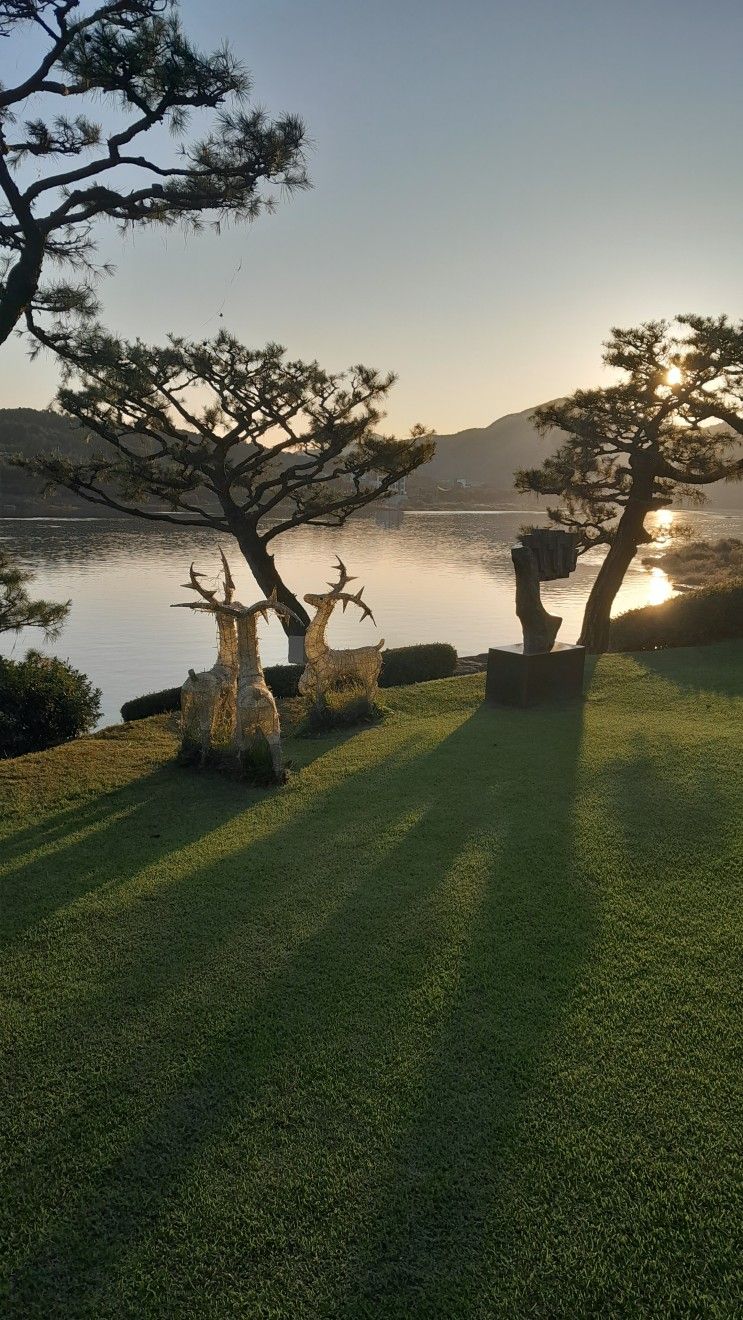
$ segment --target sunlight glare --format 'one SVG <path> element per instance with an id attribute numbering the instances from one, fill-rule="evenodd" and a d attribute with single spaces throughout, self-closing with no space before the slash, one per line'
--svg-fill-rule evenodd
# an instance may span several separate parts
<path id="1" fill-rule="evenodd" d="M 668 369 L 666 380 L 669 385 L 676 385 L 681 383 L 682 379 L 682 374 L 681 369 L 677 366 L 673 366 Z"/>
<path id="2" fill-rule="evenodd" d="M 660 567 L 653 567 L 650 571 L 650 578 L 647 601 L 647 605 L 660 605 L 675 594 L 672 584 L 666 573 Z"/>

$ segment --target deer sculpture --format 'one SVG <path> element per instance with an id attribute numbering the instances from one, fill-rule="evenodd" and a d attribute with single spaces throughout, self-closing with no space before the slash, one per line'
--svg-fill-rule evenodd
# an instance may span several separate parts
<path id="1" fill-rule="evenodd" d="M 224 571 L 225 592 L 223 601 L 200 585 L 192 567 L 190 586 L 202 596 L 202 601 L 181 603 L 180 607 L 215 613 L 220 637 L 220 656 L 223 637 L 231 641 L 235 661 L 230 670 L 230 716 L 220 724 L 213 707 L 207 750 L 214 744 L 215 726 L 243 769 L 250 763 L 258 765 L 262 758 L 261 740 L 267 745 L 273 781 L 280 783 L 285 781 L 279 717 L 275 700 L 265 681 L 258 647 L 257 626 L 259 618 L 267 618 L 270 610 L 284 619 L 299 622 L 298 617 L 274 595 L 247 607 L 234 600 L 234 584 L 225 556 L 220 550 Z M 207 700 L 215 697 L 215 686 L 210 679 L 220 667 L 219 660 L 212 670 L 202 674 L 191 673 L 182 691 L 182 708 L 184 712 L 184 730 L 193 739 L 192 725 L 187 724 L 187 714 L 196 723 L 196 708 L 201 712 L 199 733 L 207 726 Z M 226 693 L 220 690 L 216 700 L 226 700 Z"/>
<path id="2" fill-rule="evenodd" d="M 314 697 L 316 705 L 321 705 L 327 692 L 335 686 L 344 683 L 356 683 L 363 688 L 367 700 L 371 703 L 376 693 L 379 674 L 381 669 L 384 640 L 375 645 L 352 649 L 336 650 L 330 647 L 325 640 L 326 627 L 337 604 L 341 603 L 344 611 L 348 604 L 358 605 L 364 618 L 368 617 L 375 621 L 372 611 L 362 599 L 362 588 L 355 594 L 344 592 L 344 587 L 355 579 L 349 575 L 343 562 L 337 557 L 338 582 L 328 584 L 332 590 L 323 594 L 309 593 L 304 596 L 305 601 L 317 611 L 308 626 L 305 638 L 306 665 L 299 681 L 299 691 L 302 695 Z"/>
<path id="3" fill-rule="evenodd" d="M 197 673 L 192 668 L 181 690 L 182 734 L 182 748 L 196 751 L 199 762 L 202 766 L 213 746 L 232 742 L 236 716 L 236 694 L 238 671 L 238 644 L 235 618 L 222 607 L 229 607 L 234 595 L 234 583 L 224 553 L 220 550 L 223 568 L 224 598 L 220 601 L 215 590 L 207 589 L 200 580 L 204 575 L 196 572 L 193 563 L 189 569 L 189 583 L 182 585 L 200 595 L 202 601 L 183 603 L 180 607 L 207 611 L 215 615 L 218 634 L 218 657 L 211 669 Z"/>
<path id="4" fill-rule="evenodd" d="M 269 598 L 261 600 L 249 607 L 235 603 L 219 605 L 217 613 L 233 620 L 237 631 L 238 665 L 235 732 L 233 743 L 240 766 L 244 770 L 250 765 L 259 768 L 262 757 L 262 742 L 267 743 L 273 782 L 283 783 L 286 778 L 280 734 L 280 721 L 275 699 L 265 680 L 258 647 L 257 627 L 259 618 L 267 619 L 270 610 L 286 621 L 300 622 L 297 615 L 287 606 L 278 601 L 275 593 Z"/>

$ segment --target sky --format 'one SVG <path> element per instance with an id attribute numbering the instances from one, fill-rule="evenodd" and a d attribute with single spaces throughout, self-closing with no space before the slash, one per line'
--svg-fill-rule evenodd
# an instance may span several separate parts
<path id="1" fill-rule="evenodd" d="M 226 38 L 252 73 L 255 99 L 273 113 L 298 112 L 313 140 L 308 165 L 314 189 L 291 198 L 254 224 L 194 236 L 151 230 L 123 240 L 111 227 L 100 227 L 100 256 L 117 264 L 116 274 L 99 285 L 106 323 L 118 333 L 159 343 L 169 331 L 201 338 L 224 326 L 255 347 L 271 339 L 333 371 L 358 362 L 398 373 L 385 428 L 402 434 L 418 420 L 442 434 L 478 425 L 601 380 L 601 345 L 611 327 L 691 311 L 740 317 L 743 292 L 743 81 L 740 77 L 743 6 L 735 0 L 504 0 L 181 0 L 184 23 L 195 40 L 210 48 Z M 57 372 L 51 359 L 30 362 L 20 341 L 0 353 L 0 406 L 47 406 L 53 399 Z M 28 52 L 23 42 L 0 46 L 0 78 L 14 82 Z"/>

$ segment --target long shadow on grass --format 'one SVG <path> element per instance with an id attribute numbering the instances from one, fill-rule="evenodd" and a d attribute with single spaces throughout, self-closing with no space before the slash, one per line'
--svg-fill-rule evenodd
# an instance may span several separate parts
<path id="1" fill-rule="evenodd" d="M 2 922 L 0 926 L 0 946 L 11 943 L 30 928 L 85 894 L 125 884 L 141 871 L 158 863 L 271 797 L 273 792 L 252 788 L 215 773 L 186 770 L 170 762 L 111 792 L 53 811 L 41 822 L 15 830 L 0 842 L 0 892 L 2 896 Z M 353 735 L 344 733 L 331 744 L 326 741 L 308 742 L 301 746 L 301 763 L 304 767 Z"/>
<path id="2" fill-rule="evenodd" d="M 239 1306 L 240 1313 L 311 1314 L 429 1314 L 455 1282 L 477 1279 L 485 1226 L 546 1038 L 556 1029 L 591 940 L 591 915 L 573 872 L 571 816 L 580 732 L 579 711 L 526 714 L 482 709 L 437 746 L 366 771 L 326 794 L 319 813 L 288 822 L 250 850 L 252 883 L 239 885 L 239 854 L 179 879 L 176 902 L 162 905 L 134 952 L 144 965 L 141 1002 L 121 1015 L 115 984 L 107 986 L 110 1040 L 101 1047 L 101 1002 L 71 1009 L 77 1065 L 68 1108 L 8 1206 L 25 1219 L 9 1313 L 29 1315 L 183 1314 Z M 207 922 L 195 932 L 189 924 L 200 917 L 209 884 L 215 900 Z M 52 1078 L 65 1069 L 56 1038 L 49 1047 Z M 291 860 L 277 884 L 276 854 Z"/>
<path id="3" fill-rule="evenodd" d="M 743 640 L 699 646 L 632 653 L 632 659 L 650 674 L 663 679 L 680 688 L 698 692 L 702 698 L 706 693 L 732 697 L 743 697 Z"/>

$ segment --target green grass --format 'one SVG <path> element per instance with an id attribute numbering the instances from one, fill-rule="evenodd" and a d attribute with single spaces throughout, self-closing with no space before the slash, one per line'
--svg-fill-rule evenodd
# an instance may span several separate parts
<path id="1" fill-rule="evenodd" d="M 296 768 L 287 788 L 269 793 L 174 767 L 166 716 L 0 766 L 0 791 L 12 810 L 2 829 L 4 1079 L 13 1093 L 4 1117 L 0 1237 L 5 1264 L 0 1314 L 15 1317 L 299 1318 L 726 1317 L 741 1315 L 733 1238 L 740 1167 L 735 1165 L 736 907 L 743 864 L 743 643 L 600 660 L 583 707 L 524 712 L 483 708 L 481 675 L 386 692 L 383 724 L 286 748 Z"/>

